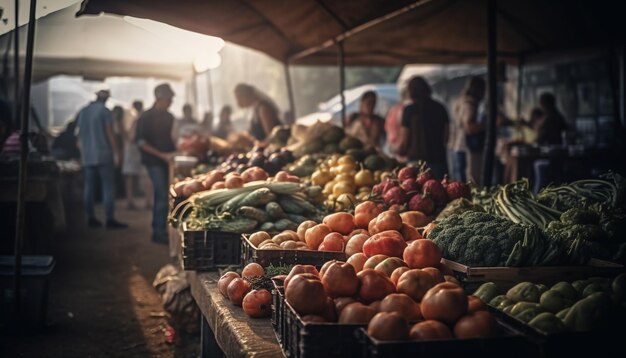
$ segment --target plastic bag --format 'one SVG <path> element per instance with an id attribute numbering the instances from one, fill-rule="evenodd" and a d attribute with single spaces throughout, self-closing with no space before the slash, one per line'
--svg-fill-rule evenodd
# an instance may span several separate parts
<path id="1" fill-rule="evenodd" d="M 183 330 L 189 333 L 194 333 L 199 330 L 200 312 L 191 294 L 190 286 L 186 278 L 185 272 L 179 267 L 169 264 L 160 269 L 154 280 L 153 285 L 162 298 L 164 309 L 168 315 L 169 323 L 178 330 Z"/>

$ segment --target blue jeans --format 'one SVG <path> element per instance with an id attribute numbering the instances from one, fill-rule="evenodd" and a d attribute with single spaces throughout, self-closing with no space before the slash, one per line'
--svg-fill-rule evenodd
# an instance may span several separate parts
<path id="1" fill-rule="evenodd" d="M 169 208 L 168 199 L 169 174 L 167 166 L 160 166 L 147 166 L 147 170 L 153 186 L 154 194 L 153 215 L 152 226 L 153 234 L 153 239 L 159 240 L 163 240 L 167 239 L 167 220 Z"/>
<path id="2" fill-rule="evenodd" d="M 467 182 L 466 169 L 467 165 L 466 154 L 464 151 L 454 151 L 453 174 L 453 179 L 459 181 L 463 182 Z"/>
<path id="3" fill-rule="evenodd" d="M 536 159 L 533 164 L 535 178 L 535 182 L 533 187 L 533 191 L 536 195 L 541 189 L 549 184 L 551 180 L 550 173 L 551 161 L 548 159 Z"/>
<path id="4" fill-rule="evenodd" d="M 103 202 L 105 207 L 106 220 L 110 220 L 114 219 L 115 182 L 115 168 L 113 163 L 108 163 L 106 164 L 85 166 L 84 169 L 85 177 L 84 198 L 85 210 L 88 218 L 95 218 L 94 201 L 97 179 L 99 177 L 101 182 Z"/>

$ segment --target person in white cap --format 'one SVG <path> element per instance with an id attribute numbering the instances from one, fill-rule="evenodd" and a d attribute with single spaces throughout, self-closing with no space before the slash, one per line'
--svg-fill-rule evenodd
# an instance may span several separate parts
<path id="1" fill-rule="evenodd" d="M 113 129 L 113 120 L 111 112 L 104 106 L 110 95 L 109 90 L 101 90 L 96 93 L 97 98 L 78 113 L 77 120 L 78 137 L 85 178 L 84 201 L 88 227 L 101 227 L 102 223 L 96 218 L 94 207 L 94 198 L 98 177 L 101 183 L 103 202 L 104 202 L 106 219 L 105 225 L 107 229 L 127 228 L 126 224 L 119 222 L 114 218 L 115 202 L 115 168 L 120 159 Z"/>
<path id="2" fill-rule="evenodd" d="M 168 202 L 169 172 L 169 166 L 171 155 L 175 150 L 175 146 L 172 136 L 172 129 L 174 122 L 174 117 L 168 110 L 172 103 L 174 93 L 169 84 L 163 83 L 154 88 L 155 100 L 153 107 L 142 113 L 137 123 L 136 134 L 136 139 L 141 152 L 142 162 L 146 167 L 153 185 L 154 198 L 152 228 L 152 241 L 161 244 L 168 244 L 169 240 L 167 234 L 167 219 L 169 207 Z"/>

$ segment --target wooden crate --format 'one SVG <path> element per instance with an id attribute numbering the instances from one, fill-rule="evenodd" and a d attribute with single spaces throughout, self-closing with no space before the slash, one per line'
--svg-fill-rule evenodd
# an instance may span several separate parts
<path id="1" fill-rule="evenodd" d="M 243 234 L 241 240 L 241 251 L 242 262 L 244 265 L 250 263 L 255 262 L 265 267 L 271 264 L 276 265 L 288 265 L 303 264 L 314 265 L 320 267 L 327 261 L 336 260 L 344 261 L 347 259 L 344 252 L 319 251 L 315 250 L 262 250 L 255 247 L 249 240 L 248 235 Z"/>
<path id="2" fill-rule="evenodd" d="M 572 282 L 576 280 L 585 279 L 591 277 L 614 277 L 621 273 L 626 271 L 625 266 L 614 263 L 597 259 L 591 259 L 586 266 L 558 266 L 514 267 L 470 267 L 451 260 L 442 259 L 442 261 L 448 268 L 452 269 L 456 278 L 459 279 L 465 288 L 471 292 L 483 283 L 488 282 L 494 282 L 502 289 L 508 289 L 512 287 L 517 283 L 526 281 L 536 283 L 551 285 L 561 281 Z"/>

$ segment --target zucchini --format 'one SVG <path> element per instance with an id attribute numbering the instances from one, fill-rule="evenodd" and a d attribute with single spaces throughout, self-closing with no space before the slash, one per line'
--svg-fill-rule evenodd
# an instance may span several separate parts
<path id="1" fill-rule="evenodd" d="M 216 229 L 222 231 L 236 233 L 246 233 L 250 232 L 254 230 L 258 223 L 256 220 L 240 217 L 232 220 L 217 220 L 212 222 L 211 228 Z"/>
<path id="2" fill-rule="evenodd" d="M 234 212 L 236 208 L 240 206 L 241 201 L 250 194 L 247 192 L 243 192 L 233 197 L 224 203 L 219 211 L 220 212 Z"/>
<path id="3" fill-rule="evenodd" d="M 298 226 L 296 223 L 288 219 L 281 219 L 275 222 L 275 226 L 278 231 L 291 230 L 297 230 Z"/>
<path id="4" fill-rule="evenodd" d="M 300 224 L 303 222 L 308 220 L 309 219 L 305 217 L 297 214 L 287 214 L 287 218 L 295 223 L 299 225 Z"/>
<path id="5" fill-rule="evenodd" d="M 307 212 L 311 213 L 316 211 L 315 206 L 314 206 L 306 200 L 296 195 L 290 195 L 288 196 L 281 196 L 278 201 L 280 205 L 281 205 L 285 212 L 295 214 L 302 214 Z"/>
<path id="6" fill-rule="evenodd" d="M 253 207 L 247 206 L 243 206 L 238 209 L 238 214 L 246 218 L 247 218 L 255 220 L 259 222 L 266 222 L 268 217 L 267 213 L 263 210 Z"/>
<path id="7" fill-rule="evenodd" d="M 285 212 L 284 212 L 282 207 L 278 203 L 274 202 L 270 202 L 266 204 L 265 209 L 270 218 L 275 220 L 279 219 L 286 218 Z"/>
<path id="8" fill-rule="evenodd" d="M 264 231 L 269 233 L 278 231 L 276 228 L 274 223 L 272 222 L 265 222 L 259 227 L 259 231 Z"/>
<path id="9" fill-rule="evenodd" d="M 255 190 L 250 193 L 240 202 L 240 206 L 250 206 L 255 207 L 259 206 L 264 205 L 276 199 L 276 195 L 268 188 L 261 188 Z"/>

